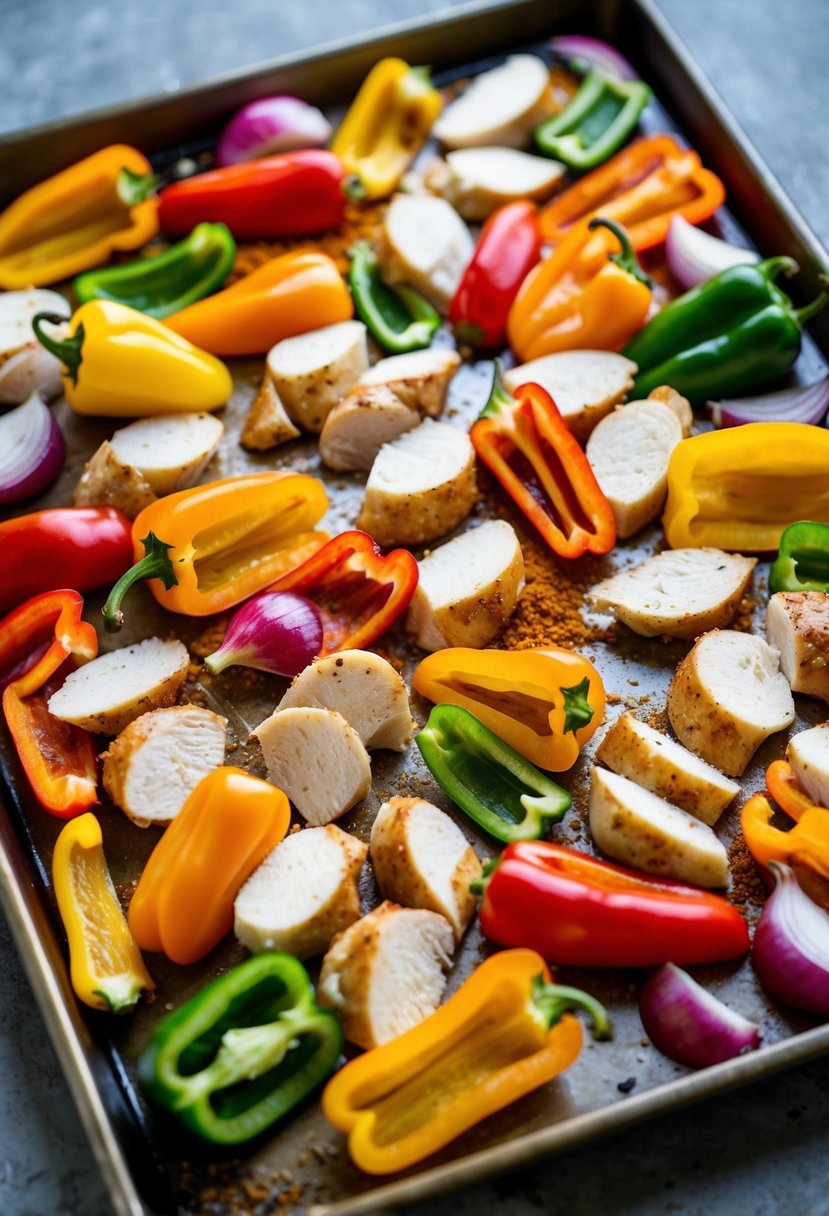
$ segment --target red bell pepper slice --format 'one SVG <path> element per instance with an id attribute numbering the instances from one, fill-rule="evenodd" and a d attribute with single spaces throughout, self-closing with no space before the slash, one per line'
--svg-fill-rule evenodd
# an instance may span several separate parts
<path id="1" fill-rule="evenodd" d="M 616 537 L 613 510 L 600 488 L 586 456 L 562 418 L 550 394 L 537 383 L 523 384 L 511 397 L 502 384 L 497 367 L 490 398 L 469 434 L 477 454 L 554 552 L 564 558 L 577 558 L 585 553 L 604 554 L 612 550 Z"/>
<path id="2" fill-rule="evenodd" d="M 330 540 L 304 563 L 277 580 L 268 590 L 275 591 L 297 590 L 315 601 L 322 614 L 324 634 L 321 657 L 343 649 L 359 649 L 368 646 L 392 625 L 410 603 L 418 581 L 418 567 L 414 556 L 406 550 L 396 548 L 384 556 L 372 537 L 360 530 L 350 530 Z"/>
<path id="3" fill-rule="evenodd" d="M 542 240 L 537 221 L 538 208 L 532 202 L 520 201 L 501 207 L 486 221 L 473 257 L 466 269 L 450 305 L 448 316 L 458 344 L 491 350 L 503 348 L 507 343 L 507 316 L 520 287 L 529 272 L 539 259 Z"/>
<path id="4" fill-rule="evenodd" d="M 57 719 L 48 713 L 48 701 L 70 672 L 97 655 L 98 645 L 95 629 L 81 619 L 83 598 L 73 590 L 56 590 L 34 597 L 14 610 L 0 624 L 0 684 L 5 685 L 2 698 L 3 711 L 15 748 L 37 799 L 48 812 L 62 819 L 76 816 L 98 802 L 96 757 L 92 737 L 87 731 Z"/>
<path id="5" fill-rule="evenodd" d="M 725 960 L 742 956 L 750 949 L 747 925 L 737 909 L 720 896 L 668 880 L 647 880 L 630 870 L 548 842 L 536 841 L 509 844 L 481 882 L 484 892 L 478 918 L 485 935 L 502 946 L 533 948 L 551 963 L 590 967 L 653 967 L 669 961 L 685 965 Z"/>

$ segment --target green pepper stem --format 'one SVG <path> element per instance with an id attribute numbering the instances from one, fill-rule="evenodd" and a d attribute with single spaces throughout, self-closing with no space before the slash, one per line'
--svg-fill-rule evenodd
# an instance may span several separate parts
<path id="1" fill-rule="evenodd" d="M 638 260 L 627 232 L 622 226 L 615 221 L 597 216 L 590 221 L 588 226 L 591 231 L 602 226 L 612 232 L 620 242 L 621 249 L 619 253 L 608 255 L 609 260 L 650 289 L 654 287 L 651 278 L 646 274 Z"/>
<path id="2" fill-rule="evenodd" d="M 829 300 L 829 292 L 823 290 L 814 300 L 799 309 L 794 310 L 793 314 L 799 326 L 801 327 L 821 311 L 825 306 Z"/>
<path id="3" fill-rule="evenodd" d="M 426 86 L 432 88 L 431 68 L 427 65 L 417 65 L 410 68 L 406 75 L 416 80 Z"/>
<path id="4" fill-rule="evenodd" d="M 584 991 L 576 988 L 547 983 L 541 973 L 533 979 L 531 998 L 532 1004 L 540 1015 L 548 1029 L 558 1022 L 565 1012 L 572 1010 L 579 1009 L 586 1013 L 590 1020 L 591 1037 L 598 1041 L 605 1041 L 613 1038 L 613 1027 L 607 1011 L 601 1003 Z"/>
<path id="5" fill-rule="evenodd" d="M 757 265 L 757 269 L 767 281 L 773 281 L 781 274 L 791 277 L 799 272 L 799 265 L 794 259 L 786 255 L 781 255 L 764 260 Z"/>
<path id="6" fill-rule="evenodd" d="M 342 184 L 342 190 L 345 197 L 352 202 L 359 202 L 366 198 L 366 188 L 359 174 L 355 173 L 350 173 L 344 177 Z"/>
<path id="7" fill-rule="evenodd" d="M 576 732 L 591 722 L 595 711 L 589 703 L 590 684 L 589 679 L 586 675 L 577 685 L 568 687 L 559 687 L 563 697 L 565 714 L 564 733 Z"/>
<path id="8" fill-rule="evenodd" d="M 483 896 L 488 885 L 489 881 L 497 868 L 498 863 L 498 859 L 494 858 L 484 863 L 480 877 L 473 880 L 469 883 L 469 889 L 471 893 L 478 897 Z"/>
<path id="9" fill-rule="evenodd" d="M 145 549 L 145 556 L 124 573 L 112 589 L 102 611 L 105 629 L 109 632 L 118 632 L 123 624 L 122 600 L 129 589 L 140 579 L 159 578 L 167 590 L 178 583 L 168 552 L 172 546 L 161 540 L 151 531 L 141 542 Z"/>
<path id="10" fill-rule="evenodd" d="M 136 173 L 126 168 L 122 168 L 119 172 L 116 181 L 116 194 L 125 207 L 132 208 L 144 201 L 158 186 L 158 178 L 152 173 L 145 175 Z"/>
<path id="11" fill-rule="evenodd" d="M 501 359 L 495 359 L 494 364 L 494 375 L 489 397 L 479 416 L 480 418 L 497 416 L 506 409 L 513 409 L 516 405 L 516 401 L 512 394 L 505 387 L 502 376 L 503 366 Z"/>
<path id="12" fill-rule="evenodd" d="M 36 337 L 43 347 L 57 358 L 64 366 L 66 376 L 71 379 L 73 386 L 77 384 L 78 371 L 82 362 L 82 349 L 85 336 L 83 324 L 79 325 L 73 335 L 64 339 L 57 339 L 45 333 L 42 328 L 42 323 L 47 322 L 53 325 L 64 325 L 68 318 L 59 314 L 43 312 L 35 315 L 32 320 L 32 327 Z"/>

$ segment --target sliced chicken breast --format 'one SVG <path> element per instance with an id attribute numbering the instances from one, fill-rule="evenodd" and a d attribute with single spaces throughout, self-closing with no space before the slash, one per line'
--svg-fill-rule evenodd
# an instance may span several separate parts
<path id="1" fill-rule="evenodd" d="M 251 404 L 245 419 L 239 442 L 247 449 L 254 451 L 265 451 L 300 436 L 301 432 L 290 419 L 278 394 L 270 374 L 266 368 L 257 395 Z"/>
<path id="2" fill-rule="evenodd" d="M 571 432 L 583 443 L 594 428 L 625 396 L 632 386 L 637 365 L 622 355 L 607 351 L 584 350 L 557 352 L 515 367 L 504 374 L 504 384 L 510 392 L 528 382 L 538 383 L 550 393 Z"/>
<path id="3" fill-rule="evenodd" d="M 135 720 L 122 731 L 103 755 L 103 784 L 112 801 L 138 826 L 167 825 L 176 817 L 190 793 L 207 774 L 222 765 L 225 752 L 227 720 L 211 711 L 193 704 L 149 711 Z"/>
<path id="4" fill-rule="evenodd" d="M 286 794 L 299 813 L 312 826 L 324 825 L 340 817 L 368 793 L 371 785 L 370 760 L 358 734 L 339 713 L 324 708 L 296 707 L 276 711 L 253 732 L 261 744 L 269 780 Z"/>
<path id="5" fill-rule="evenodd" d="M 829 596 L 822 592 L 793 593 L 779 592 L 770 597 L 767 613 L 766 627 L 768 642 L 780 652 L 780 666 L 793 691 L 829 702 Z"/>
<path id="6" fill-rule="evenodd" d="M 488 521 L 455 538 L 426 555 L 418 564 L 419 580 L 408 612 L 406 627 L 421 648 L 431 651 L 454 646 L 485 647 L 510 618 L 524 585 L 524 562 L 521 547 L 514 529 L 505 521 Z"/>
<path id="7" fill-rule="evenodd" d="M 413 544 L 434 540 L 453 529 L 469 514 L 477 499 L 474 449 L 465 430 L 427 418 L 417 427 L 381 448 L 370 471 L 357 527 L 370 533 L 380 545 Z"/>
<path id="8" fill-rule="evenodd" d="M 683 438 L 682 428 L 675 412 L 668 405 L 653 401 L 638 401 L 618 408 L 599 422 L 588 439 L 586 453 L 600 486 L 613 510 L 618 538 L 623 539 L 633 535 L 657 517 L 663 506 L 667 492 L 667 470 L 672 451 Z"/>
<path id="9" fill-rule="evenodd" d="M 432 1014 L 438 1006 L 444 989 L 454 943 L 452 927 L 444 917 L 432 911 L 405 909 L 387 901 L 356 922 L 337 938 L 324 958 L 318 988 L 318 999 L 323 1006 L 333 1009 L 339 1015 L 347 1040 L 366 1050 L 381 1045 L 408 1030 Z"/>
<path id="10" fill-rule="evenodd" d="M 366 386 L 358 384 L 328 415 L 320 435 L 319 448 L 321 459 L 331 468 L 343 471 L 369 470 L 382 446 L 416 427 L 421 421 L 420 413 L 406 405 L 385 385 Z"/>
<path id="11" fill-rule="evenodd" d="M 767 737 L 791 725 L 794 720 L 794 706 L 787 680 L 779 668 L 779 653 L 760 638 L 738 631 L 716 630 L 699 639 L 677 669 L 668 691 L 667 707 L 670 723 L 679 740 L 692 751 L 729 776 L 741 776 L 756 750 Z"/>
<path id="12" fill-rule="evenodd" d="M 523 148 L 530 143 L 535 127 L 554 112 L 555 107 L 547 66 L 537 55 L 519 54 L 508 57 L 502 65 L 476 76 L 460 96 L 448 105 L 432 128 L 432 134 L 448 148 L 460 148 L 493 145 L 516 148 Z"/>
<path id="13" fill-rule="evenodd" d="M 399 193 L 394 195 L 384 219 L 383 240 L 380 256 L 384 278 L 390 283 L 406 283 L 426 297 L 441 313 L 445 314 L 474 251 L 474 242 L 464 222 L 450 204 L 443 199 L 427 195 L 412 195 Z"/>
<path id="14" fill-rule="evenodd" d="M 358 387 L 362 388 L 384 386 L 395 394 L 403 404 L 425 416 L 437 417 L 444 409 L 449 384 L 462 362 L 456 351 L 439 348 L 431 348 L 426 350 L 411 352 L 382 359 L 361 375 Z"/>
<path id="15" fill-rule="evenodd" d="M 829 722 L 816 727 L 798 732 L 789 741 L 786 756 L 793 770 L 797 784 L 813 801 L 823 807 L 829 807 Z"/>
<path id="16" fill-rule="evenodd" d="M 267 355 L 267 368 L 272 378 L 277 394 L 291 419 L 304 430 L 319 433 L 330 412 L 353 386 L 368 367 L 367 330 L 360 321 L 350 320 L 327 326 L 278 342 Z"/>
<path id="17" fill-rule="evenodd" d="M 382 805 L 372 827 L 370 846 L 372 863 L 381 893 L 386 898 L 408 907 L 428 909 L 445 917 L 452 926 L 456 940 L 460 940 L 475 912 L 475 899 L 468 884 L 482 875 L 482 865 L 456 823 L 444 812 L 421 798 L 393 797 Z"/>
<path id="18" fill-rule="evenodd" d="M 725 808 L 740 791 L 739 785 L 725 777 L 717 770 L 669 737 L 627 712 L 620 717 L 606 734 L 596 752 L 596 758 L 614 772 L 631 780 L 710 826 L 714 825 Z"/>
<path id="19" fill-rule="evenodd" d="M 95 733 L 118 735 L 132 722 L 148 711 L 172 705 L 178 698 L 187 676 L 189 661 L 187 649 L 179 640 L 150 639 L 101 655 L 68 675 L 60 689 L 49 698 L 48 709 L 53 716 Z"/>
<path id="20" fill-rule="evenodd" d="M 8 291 L 0 293 L 0 404 L 22 404 L 36 391 L 47 401 L 59 395 L 63 389 L 60 361 L 43 347 L 35 337 L 32 328 L 32 320 L 37 313 L 46 312 L 65 317 L 68 323 L 72 310 L 65 297 L 51 290 L 30 288 L 18 291 Z M 64 327 L 51 327 L 48 332 L 59 338 L 65 336 Z"/>
<path id="21" fill-rule="evenodd" d="M 668 406 L 675 414 L 682 429 L 683 438 L 687 438 L 691 432 L 694 419 L 693 410 L 689 401 L 670 386 L 664 385 L 656 388 L 650 392 L 646 400 L 652 402 L 657 402 Z"/>
<path id="22" fill-rule="evenodd" d="M 561 185 L 566 172 L 565 166 L 554 160 L 501 146 L 465 148 L 448 153 L 445 160 L 435 159 L 427 168 L 424 175 L 424 184 L 429 190 L 450 202 L 464 220 L 478 222 L 485 220 L 498 208 L 518 200 L 528 199 L 540 202 L 547 200 Z"/>
<path id="23" fill-rule="evenodd" d="M 234 931 L 238 940 L 253 953 L 269 950 L 284 951 L 301 960 L 324 954 L 334 937 L 360 918 L 361 912 L 358 885 L 359 874 L 367 853 L 367 845 L 333 824 L 291 833 L 271 852 L 243 885 L 234 902 Z"/>
<path id="24" fill-rule="evenodd" d="M 389 662 L 373 652 L 358 650 L 347 650 L 317 660 L 304 669 L 294 681 L 279 703 L 277 711 L 299 707 L 311 707 L 337 711 L 357 733 L 364 747 L 369 750 L 382 748 L 404 752 L 411 741 L 415 726 L 410 709 L 408 692 L 405 683 Z"/>
<path id="25" fill-rule="evenodd" d="M 118 509 L 130 519 L 135 519 L 142 510 L 156 500 L 157 496 L 143 474 L 136 468 L 119 460 L 109 441 L 105 440 L 86 463 L 73 493 L 73 505 L 78 506 L 106 505 Z"/>
<path id="26" fill-rule="evenodd" d="M 635 869 L 707 888 L 728 886 L 729 871 L 726 850 L 709 826 L 625 777 L 594 766 L 591 772 L 589 819 L 591 832 L 598 847 L 611 858 Z"/>
<path id="27" fill-rule="evenodd" d="M 641 636 L 651 637 L 664 635 L 679 638 L 691 638 L 711 629 L 725 627 L 734 619 L 757 561 L 713 548 L 665 550 L 630 570 L 622 571 L 595 585 L 587 594 L 588 601 L 600 611 L 614 611 L 619 620 Z"/>
<path id="28" fill-rule="evenodd" d="M 117 459 L 139 470 L 157 496 L 164 496 L 195 485 L 217 450 L 224 431 L 223 423 L 211 414 L 182 413 L 141 419 L 115 432 L 110 442 Z"/>

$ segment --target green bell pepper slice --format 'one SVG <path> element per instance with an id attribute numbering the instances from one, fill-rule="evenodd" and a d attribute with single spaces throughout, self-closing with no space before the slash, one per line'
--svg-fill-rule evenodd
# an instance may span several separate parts
<path id="1" fill-rule="evenodd" d="M 626 346 L 622 353 L 639 365 L 631 395 L 642 399 L 660 385 L 669 385 L 697 406 L 713 398 L 736 396 L 765 388 L 789 373 L 801 349 L 801 326 L 824 306 L 829 298 L 825 291 L 808 305 L 798 310 L 774 281 L 781 274 L 792 275 L 800 269 L 790 257 L 776 257 L 754 264 L 743 264 L 730 267 L 666 305 Z"/>
<path id="2" fill-rule="evenodd" d="M 632 133 L 651 96 L 650 86 L 640 81 L 622 81 L 594 67 L 587 75 L 576 93 L 562 111 L 540 124 L 534 132 L 535 143 L 541 152 L 561 162 L 576 173 L 583 173 L 600 165 L 617 151 Z"/>
<path id="3" fill-rule="evenodd" d="M 465 709 L 444 703 L 433 708 L 425 727 L 414 738 L 427 766 L 445 793 L 471 819 L 492 836 L 505 843 L 538 839 L 551 823 L 560 821 L 571 805 L 571 796 Z"/>
<path id="4" fill-rule="evenodd" d="M 192 1132 L 210 1143 L 229 1145 L 247 1142 L 283 1117 L 333 1072 L 343 1046 L 343 1031 L 336 1015 L 319 1007 L 306 971 L 298 961 L 285 953 L 261 953 L 217 979 L 160 1022 L 139 1057 L 137 1071 L 140 1086 L 147 1099 L 164 1108 Z"/>
<path id="5" fill-rule="evenodd" d="M 197 225 L 187 237 L 156 256 L 137 259 L 124 264 L 89 271 L 77 277 L 73 286 L 80 305 L 95 299 L 106 299 L 121 303 L 158 319 L 166 318 L 208 295 L 224 282 L 233 266 L 236 250 L 235 241 L 225 224 L 204 222 Z"/>
<path id="6" fill-rule="evenodd" d="M 441 324 L 441 317 L 428 301 L 412 288 L 401 284 L 392 288 L 382 280 L 379 260 L 368 242 L 358 242 L 350 252 L 349 282 L 356 312 L 376 341 L 389 354 L 400 354 L 426 348 L 430 345 L 432 337 Z"/>
<path id="7" fill-rule="evenodd" d="M 782 533 L 778 555 L 772 564 L 769 575 L 769 589 L 771 593 L 818 591 L 829 593 L 829 524 L 809 521 L 798 521 L 785 529 Z"/>

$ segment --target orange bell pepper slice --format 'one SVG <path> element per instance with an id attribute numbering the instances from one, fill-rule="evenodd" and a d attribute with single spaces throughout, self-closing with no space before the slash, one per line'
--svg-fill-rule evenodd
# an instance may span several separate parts
<path id="1" fill-rule="evenodd" d="M 797 786 L 791 765 L 786 760 L 776 760 L 770 765 L 766 773 L 766 785 L 768 792 L 777 804 L 789 817 L 798 822 L 805 812 L 814 809 L 824 810 L 829 816 L 829 808 L 823 808 L 817 804 Z"/>
<path id="2" fill-rule="evenodd" d="M 772 826 L 771 821 L 774 811 L 770 801 L 762 794 L 756 794 L 747 801 L 741 813 L 741 825 L 746 845 L 757 863 L 767 868 L 770 861 L 786 861 L 805 865 L 829 880 L 829 811 L 813 804 L 802 811 L 795 826 L 789 831 L 781 831 Z"/>
<path id="3" fill-rule="evenodd" d="M 204 957 L 232 929 L 234 900 L 243 883 L 286 834 L 290 820 L 290 806 L 282 790 L 235 767 L 221 767 L 210 773 L 196 786 L 150 856 L 129 907 L 128 925 L 140 949 L 164 953 L 174 962 L 187 965 Z"/>

